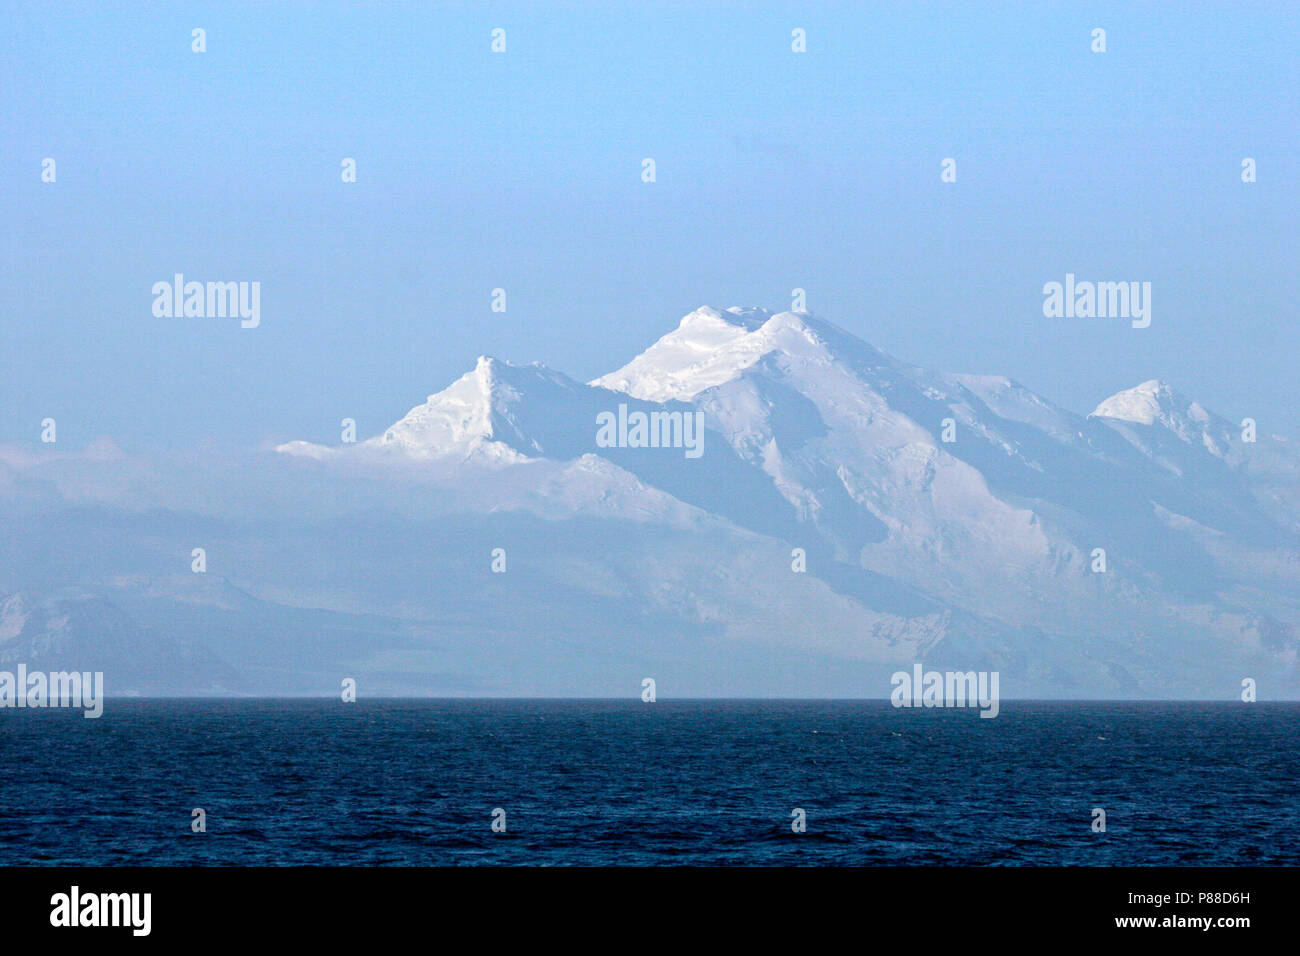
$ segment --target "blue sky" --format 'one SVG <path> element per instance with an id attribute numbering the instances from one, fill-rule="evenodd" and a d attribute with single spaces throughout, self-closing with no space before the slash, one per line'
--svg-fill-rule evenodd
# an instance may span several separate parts
<path id="1" fill-rule="evenodd" d="M 128 448 L 249 447 L 285 437 L 334 442 L 345 415 L 369 436 L 471 367 L 477 354 L 544 363 L 584 380 L 620 366 L 699 304 L 788 307 L 791 288 L 806 288 L 809 307 L 898 357 L 945 370 L 1006 374 L 1080 413 L 1115 391 L 1157 376 L 1230 418 L 1252 415 L 1264 430 L 1300 437 L 1296 391 L 1300 76 L 1300 5 L 952 4 L 218 4 L 122 8 L 34 3 L 8 12 L 0 41 L 0 441 L 34 442 L 47 415 L 73 447 L 108 434 Z M 1154 321 L 1141 331 L 1118 319 L 1045 319 L 1040 288 L 1069 272 L 1091 279 L 1151 281 Z M 150 287 L 178 272 L 197 280 L 259 280 L 263 324 L 251 331 L 228 319 L 155 319 Z M 341 158 L 357 158 L 358 183 L 340 182 Z M 492 28 L 507 29 L 507 53 L 489 52 Z M 1259 182 L 1241 183 L 1240 161 L 1256 158 Z M 942 158 L 957 159 L 957 183 L 940 183 Z M 808 53 L 790 52 L 792 28 L 807 30 Z M 1107 29 L 1107 53 L 1090 52 L 1092 28 Z M 40 182 L 42 158 L 56 158 L 57 183 Z M 207 53 L 190 52 L 192 28 L 207 30 Z M 640 181 L 642 158 L 657 160 L 657 183 Z M 493 288 L 507 289 L 508 312 L 490 311 Z"/>

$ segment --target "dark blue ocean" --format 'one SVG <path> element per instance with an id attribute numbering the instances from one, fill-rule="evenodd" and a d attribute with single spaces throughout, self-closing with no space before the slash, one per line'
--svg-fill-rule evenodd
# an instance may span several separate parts
<path id="1" fill-rule="evenodd" d="M 892 864 L 1247 865 L 1300 863 L 1300 704 L 1003 702 L 1000 717 L 981 720 L 975 710 L 899 710 L 882 701 L 589 701 L 388 700 L 352 703 L 318 700 L 109 700 L 98 721 L 69 710 L 0 711 L 0 864 L 657 865 L 853 865 Z M 1107 833 L 1090 831 L 1093 807 L 1107 810 Z M 207 812 L 207 833 L 191 833 L 191 809 Z M 791 833 L 791 810 L 806 810 L 807 833 Z M 492 810 L 506 810 L 506 833 L 491 832 Z"/>

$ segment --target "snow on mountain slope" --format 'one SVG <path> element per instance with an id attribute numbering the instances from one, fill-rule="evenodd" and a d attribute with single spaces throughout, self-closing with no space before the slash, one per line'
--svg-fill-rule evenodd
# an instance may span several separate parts
<path id="1" fill-rule="evenodd" d="M 1247 440 L 1246 422 L 1234 424 L 1181 394 L 1162 381 L 1151 380 L 1107 398 L 1089 416 L 1089 420 L 1103 423 L 1156 465 L 1177 478 L 1180 485 L 1223 500 L 1247 502 L 1293 534 L 1300 531 L 1300 450 L 1281 436 L 1266 433 L 1260 423 L 1254 426 L 1253 440 Z M 1244 542 L 1257 551 L 1261 543 L 1257 533 Z M 1223 530 L 1223 525 L 1196 514 L 1194 519 Z"/>
<path id="2" fill-rule="evenodd" d="M 852 344 L 857 355 L 884 356 L 863 342 L 806 313 L 773 313 L 758 309 L 732 308 L 722 311 L 705 306 L 684 317 L 676 330 L 667 334 L 622 368 L 589 383 L 651 401 L 690 400 L 706 389 L 731 380 L 769 354 L 780 353 L 828 363 L 828 340 Z"/>
<path id="3" fill-rule="evenodd" d="M 539 481 L 530 482 L 520 503 L 536 514 L 557 517 L 579 514 L 639 521 L 650 521 L 678 527 L 697 527 L 709 521 L 709 514 L 643 482 L 637 476 L 606 459 L 591 453 L 586 453 L 564 464 Z"/>
<path id="4" fill-rule="evenodd" d="M 687 449 L 598 445 L 598 415 L 627 412 L 693 414 L 689 405 L 677 402 L 649 402 L 596 386 L 583 385 L 540 365 L 519 366 L 483 357 L 476 368 L 372 439 L 335 448 L 294 441 L 277 446 L 277 451 L 289 456 L 356 465 L 438 465 L 455 481 L 458 466 L 465 482 L 481 481 L 483 469 L 514 469 L 543 460 L 570 461 L 596 454 L 617 468 L 576 467 L 550 479 L 551 496 L 607 512 L 613 502 L 623 502 L 630 516 L 680 511 L 664 501 L 665 494 L 685 507 L 699 509 L 761 534 L 781 534 L 797 527 L 795 517 L 766 478 L 741 459 L 715 431 L 703 433 L 700 457 L 687 456 Z M 561 494 L 557 480 L 570 485 Z"/>
<path id="5" fill-rule="evenodd" d="M 528 507 L 542 511 L 547 500 L 607 513 L 617 505 L 633 516 L 708 513 L 746 529 L 814 547 L 832 561 L 876 573 L 951 602 L 1013 620 L 1043 612 L 1044 602 L 1077 608 L 1111 585 L 1083 574 L 1091 549 L 1102 544 L 1158 579 L 1208 582 L 1211 568 L 1189 577 L 1187 561 L 1172 552 L 1185 523 L 1240 534 L 1255 548 L 1273 532 L 1233 476 L 1204 470 L 1188 483 L 1185 450 L 1125 433 L 1131 422 L 1167 422 L 1184 445 L 1199 427 L 1209 450 L 1227 447 L 1223 422 L 1156 382 L 1113 398 L 1087 418 L 1066 411 L 1004 377 L 942 374 L 902 363 L 826 321 L 806 313 L 702 307 L 620 369 L 584 385 L 538 365 L 516 366 L 488 358 L 375 438 L 341 450 L 290 442 L 279 450 L 309 457 L 396 458 L 509 468 L 541 460 L 592 461 L 550 478 Z M 697 407 L 706 415 L 708 452 L 697 462 L 682 462 L 657 450 L 596 447 L 594 417 L 622 403 L 636 409 Z"/>
<path id="6" fill-rule="evenodd" d="M 76 462 L 32 460 L 13 473 L 7 494 L 31 516 L 0 537 L 0 596 L 53 577 L 114 593 L 147 630 L 212 635 L 222 659 L 257 672 L 256 687 L 307 692 L 340 666 L 400 691 L 619 693 L 629 675 L 660 674 L 695 692 L 885 694 L 891 669 L 910 661 L 998 669 L 1019 694 L 1219 696 L 1224 673 L 1262 675 L 1274 688 L 1295 679 L 1300 650 L 1300 521 L 1294 453 L 1280 439 L 1219 442 L 1224 421 L 1156 384 L 1079 416 L 1000 376 L 942 374 L 902 363 L 821 318 L 803 313 L 699 308 L 624 367 L 585 385 L 547 368 L 481 358 L 470 371 L 364 442 L 331 447 L 293 441 L 215 474 L 177 464 L 166 479 L 136 460 L 95 463 L 96 507 L 76 509 Z M 702 416 L 702 454 L 600 439 L 598 417 L 619 412 Z M 72 636 L 47 609 L 21 595 L 0 600 L 0 654 L 32 654 Z M 111 614 L 85 614 L 84 653 L 101 634 L 131 657 L 149 638 Z M 196 536 L 234 590 L 199 585 L 185 563 Z M 487 559 L 499 546 L 509 553 L 509 574 L 494 574 Z M 1106 551 L 1106 570 L 1095 571 L 1094 548 Z M 529 667 L 552 682 L 533 685 Z"/>
<path id="7" fill-rule="evenodd" d="M 1186 398 L 1162 381 L 1149 380 L 1133 388 L 1120 392 L 1101 402 L 1089 417 L 1100 419 L 1111 425 L 1140 447 L 1150 449 L 1127 425 L 1157 426 L 1186 443 L 1203 448 L 1213 456 L 1228 461 L 1239 459 L 1239 450 L 1233 447 L 1233 428 L 1227 421 L 1211 413 L 1198 403 Z"/>
<path id="8" fill-rule="evenodd" d="M 300 441 L 290 442 L 276 447 L 282 453 L 323 459 L 343 453 L 364 454 L 383 453 L 418 459 L 442 458 L 500 465 L 519 463 L 542 454 L 541 446 L 521 433 L 515 412 L 523 402 L 547 399 L 552 392 L 567 390 L 574 382 L 541 366 L 516 367 L 487 356 L 480 356 L 475 367 L 441 392 L 429 396 L 426 402 L 414 408 L 379 435 L 359 443 L 355 448 L 331 448 Z"/>
<path id="9" fill-rule="evenodd" d="M 1230 563 L 1190 545 L 1185 525 L 1167 519 L 1171 514 L 1244 543 L 1253 552 L 1287 545 L 1277 508 L 1265 508 L 1215 453 L 1229 447 L 1224 421 L 1187 401 L 1172 420 L 1184 434 L 1200 434 L 1204 445 L 1195 468 L 1175 463 L 1165 443 L 1134 441 L 1121 422 L 1067 412 L 1005 377 L 941 374 L 901 363 L 825 320 L 804 313 L 700 309 L 626 365 L 592 383 L 646 398 L 692 401 L 742 458 L 764 473 L 802 521 L 830 545 L 835 558 L 916 587 L 939 599 L 1015 623 L 1092 613 L 1102 604 L 1126 605 L 1134 593 L 1201 593 L 1242 572 Z M 1091 554 L 1097 546 L 1109 551 L 1111 575 L 1091 574 Z M 1287 485 L 1278 482 L 1267 494 L 1285 498 Z"/>
<path id="10" fill-rule="evenodd" d="M 762 330 L 768 314 L 760 311 L 735 308 L 722 311 L 709 307 L 702 307 L 684 317 L 676 330 L 667 334 L 621 369 L 592 381 L 591 385 L 622 392 L 649 401 L 688 400 L 704 388 L 727 381 L 761 357 L 771 347 L 766 336 L 751 334 Z"/>
<path id="11" fill-rule="evenodd" d="M 943 418 L 951 414 L 951 397 L 935 387 L 941 379 L 906 367 L 828 322 L 806 314 L 702 309 L 686 317 L 678 327 L 623 368 L 594 382 L 642 398 L 691 399 L 743 458 L 765 473 L 799 516 L 834 546 L 836 558 L 924 588 L 946 599 L 979 591 L 979 584 L 998 579 L 979 609 L 1007 608 L 1007 590 L 1035 593 L 1043 575 L 1055 573 L 1062 563 L 1082 565 L 1081 551 L 1060 534 L 1054 540 L 1035 513 L 994 495 L 978 469 L 951 452 L 939 438 Z M 1016 455 L 1016 446 L 968 413 L 965 424 L 997 442 L 1005 455 Z"/>
<path id="12" fill-rule="evenodd" d="M 497 461 L 519 461 L 527 459 L 512 443 L 520 443 L 520 436 L 513 420 L 513 407 L 520 402 L 524 394 L 514 376 L 502 376 L 503 365 L 490 357 L 481 356 L 475 367 L 442 392 L 433 395 L 423 404 L 414 408 L 380 435 L 363 442 L 363 447 L 398 451 L 414 457 L 439 456 L 467 458 L 476 455 Z"/>
<path id="13" fill-rule="evenodd" d="M 640 401 L 629 402 L 627 396 L 583 384 L 539 364 L 517 365 L 485 356 L 478 359 L 475 368 L 409 412 L 378 435 L 351 446 L 326 447 L 296 440 L 277 446 L 278 453 L 322 459 L 341 456 L 382 460 L 446 461 L 501 466 L 521 464 L 543 458 L 568 461 L 596 448 L 597 414 L 616 410 L 620 403 L 645 411 L 661 407 Z M 687 406 L 678 404 L 675 408 L 683 412 Z"/>
<path id="14" fill-rule="evenodd" d="M 1040 471 L 1042 466 L 1027 457 L 1017 434 L 1008 434 L 1001 417 L 1051 434 L 1058 442 L 1081 443 L 1080 417 L 1061 410 L 1018 385 L 995 377 L 945 375 L 902 363 L 828 322 L 807 313 L 772 313 L 757 309 L 700 309 L 685 317 L 679 326 L 620 369 L 591 383 L 650 400 L 695 400 L 702 392 L 740 378 L 751 370 L 784 369 L 775 376 L 793 375 L 801 394 L 810 397 L 813 390 L 823 397 L 822 403 L 851 427 L 873 424 L 882 415 L 902 427 L 918 426 L 914 438 L 939 437 L 943 418 L 950 416 L 1010 457 Z"/>
<path id="15" fill-rule="evenodd" d="M 1061 626 L 1103 629 L 1121 644 L 1133 632 L 1182 634 L 1212 646 L 1219 631 L 1250 645 L 1250 634 L 1270 633 L 1288 647 L 1296 635 L 1250 610 L 1250 570 L 1268 566 L 1273 582 L 1296 577 L 1281 555 L 1298 540 L 1257 500 L 1226 422 L 1155 381 L 1113 397 L 1088 417 L 1069 412 L 1005 377 L 934 372 L 900 362 L 824 319 L 806 313 L 697 308 L 625 366 L 584 386 L 550 369 L 480 359 L 475 369 L 374 438 L 340 450 L 290 443 L 280 450 L 316 458 L 448 467 L 448 487 L 461 486 L 461 501 L 496 512 L 518 509 L 554 519 L 577 515 L 660 524 L 711 536 L 756 535 L 775 551 L 804 548 L 812 573 L 865 612 L 893 614 L 891 628 L 923 627 L 933 643 L 1062 640 Z M 633 410 L 700 411 L 706 426 L 703 456 L 693 460 L 672 449 L 597 446 L 595 417 L 623 405 Z M 1292 603 L 1274 600 L 1259 604 L 1291 617 Z M 935 618 L 950 611 L 968 616 L 959 641 L 954 618 Z M 1107 552 L 1107 572 L 1092 571 L 1097 547 Z M 1266 494 L 1287 498 L 1285 482 L 1270 486 Z"/>
<path id="16" fill-rule="evenodd" d="M 1173 430 L 1186 440 L 1190 440 L 1193 432 L 1200 431 L 1211 418 L 1210 414 L 1197 403 L 1189 401 L 1160 380 L 1149 380 L 1133 388 L 1119 392 L 1100 403 L 1091 414 L 1094 416 L 1149 425 L 1159 423 Z"/>
<path id="17" fill-rule="evenodd" d="M 967 390 L 974 395 L 999 417 L 1027 425 L 1051 436 L 1060 442 L 1073 443 L 1080 439 L 1079 417 L 1047 401 L 1017 382 L 1002 376 L 987 375 L 954 374 L 948 377 L 953 384 Z"/>

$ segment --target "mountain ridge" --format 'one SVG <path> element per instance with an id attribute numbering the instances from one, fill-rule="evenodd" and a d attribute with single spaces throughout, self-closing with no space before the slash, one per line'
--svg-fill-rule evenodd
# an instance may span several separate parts
<path id="1" fill-rule="evenodd" d="M 1006 376 L 939 372 L 902 362 L 817 315 L 702 306 L 618 369 L 584 383 L 538 363 L 518 365 L 488 356 L 376 435 L 337 446 L 285 441 L 261 465 L 276 501 L 262 517 L 207 521 L 205 533 L 251 603 L 195 594 L 159 570 L 171 561 L 156 545 L 187 520 L 182 510 L 137 537 L 139 573 L 103 572 L 93 583 L 112 590 L 154 630 L 216 628 L 223 659 L 262 669 L 248 684 L 264 692 L 342 666 L 406 693 L 425 686 L 493 693 L 606 694 L 651 672 L 692 693 L 888 695 L 887 674 L 924 656 L 927 665 L 1001 670 L 1008 696 L 1233 696 L 1241 677 L 1258 677 L 1276 692 L 1299 697 L 1300 623 L 1300 468 L 1289 445 L 1266 435 L 1253 445 L 1213 413 L 1154 379 L 1103 400 L 1089 416 L 1069 411 Z M 699 415 L 703 453 L 696 459 L 673 445 L 598 442 L 600 415 Z M 35 549 L 45 538 L 85 527 L 57 517 L 31 527 Z M 237 635 L 246 630 L 276 640 L 275 650 Z M 0 557 L 0 582 L 22 574 Z M 112 516 L 117 537 L 131 523 Z"/>

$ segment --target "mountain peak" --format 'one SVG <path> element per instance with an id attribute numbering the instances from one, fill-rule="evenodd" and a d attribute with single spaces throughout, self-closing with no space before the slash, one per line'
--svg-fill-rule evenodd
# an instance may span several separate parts
<path id="1" fill-rule="evenodd" d="M 1132 388 L 1118 392 L 1101 402 L 1088 417 L 1106 418 L 1151 426 L 1162 420 L 1184 413 L 1192 420 L 1208 421 L 1208 413 L 1198 404 L 1187 400 L 1164 381 L 1152 378 Z"/>
<path id="2" fill-rule="evenodd" d="M 700 307 L 683 317 L 678 326 L 678 331 L 697 332 L 719 331 L 726 329 L 748 332 L 759 328 L 771 313 L 761 309 L 733 306 L 723 310 L 707 305 Z"/>
<path id="3" fill-rule="evenodd" d="M 1179 392 L 1162 380 L 1152 379 L 1116 394 L 1100 403 L 1088 417 L 1100 419 L 1111 425 L 1122 429 L 1130 424 L 1164 429 L 1184 442 L 1202 447 L 1218 458 L 1229 457 L 1233 430 L 1227 421 Z"/>
<path id="4" fill-rule="evenodd" d="M 830 343 L 848 339 L 845 332 L 804 312 L 774 312 L 764 309 L 733 306 L 723 311 L 705 305 L 684 317 L 678 326 L 620 369 L 589 383 L 651 401 L 689 400 L 703 391 L 733 379 L 773 352 L 806 356 L 814 352 L 825 358 Z"/>
<path id="5" fill-rule="evenodd" d="M 343 454 L 381 452 L 419 459 L 467 459 L 500 464 L 522 461 L 542 452 L 536 440 L 521 433 L 520 418 L 529 414 L 521 410 L 530 405 L 542 410 L 563 407 L 581 387 L 566 376 L 539 363 L 519 365 L 487 355 L 480 355 L 471 369 L 442 391 L 429 395 L 424 403 L 416 406 L 380 434 L 357 444 L 334 448 L 297 440 L 277 446 L 278 452 L 321 460 Z"/>
<path id="6" fill-rule="evenodd" d="M 487 355 L 479 355 L 473 369 L 408 413 L 378 436 L 365 443 L 390 447 L 419 457 L 470 456 L 513 461 L 528 456 L 513 446 L 522 442 L 534 453 L 537 449 L 518 434 L 518 408 L 524 402 L 541 402 L 544 407 L 553 404 L 557 396 L 571 392 L 576 384 L 565 376 L 538 363 L 518 365 Z"/>

